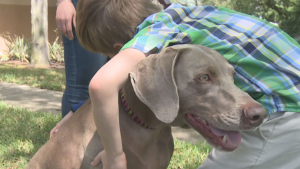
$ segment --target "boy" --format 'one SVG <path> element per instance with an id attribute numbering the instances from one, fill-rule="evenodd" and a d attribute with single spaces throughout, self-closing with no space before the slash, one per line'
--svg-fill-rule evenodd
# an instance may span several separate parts
<path id="1" fill-rule="evenodd" d="M 215 169 L 222 168 L 255 168 L 259 169 L 272 168 L 299 168 L 300 137 L 295 137 L 300 134 L 300 114 L 294 112 L 300 112 L 300 97 L 299 92 L 300 76 L 300 66 L 299 62 L 300 54 L 299 44 L 281 30 L 267 22 L 258 18 L 222 8 L 217 8 L 210 6 L 195 7 L 191 8 L 178 5 L 172 5 L 160 13 L 158 8 L 147 0 L 83 0 L 78 3 L 77 22 L 76 32 L 82 45 L 90 51 L 99 52 L 112 57 L 111 61 L 99 70 L 92 80 L 89 87 L 92 103 L 92 108 L 97 128 L 103 142 L 105 150 L 98 155 L 93 162 L 94 166 L 101 161 L 105 169 L 112 168 L 126 168 L 126 157 L 122 149 L 118 117 L 118 108 L 117 104 L 118 92 L 128 77 L 128 73 L 135 65 L 149 54 L 159 52 L 162 48 L 176 44 L 200 44 L 216 50 L 226 58 L 234 67 L 236 72 L 235 79 L 235 84 L 244 91 L 248 93 L 268 110 L 270 116 L 265 119 L 265 123 L 256 130 L 242 132 L 242 143 L 236 151 L 227 153 L 214 149 L 207 159 L 200 168 L 211 168 Z M 285 143 L 285 148 L 280 146 Z"/>

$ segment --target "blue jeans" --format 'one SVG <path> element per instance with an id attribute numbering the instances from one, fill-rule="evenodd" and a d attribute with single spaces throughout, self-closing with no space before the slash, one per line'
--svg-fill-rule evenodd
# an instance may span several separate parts
<path id="1" fill-rule="evenodd" d="M 73 104 L 77 104 L 82 101 L 86 101 L 89 97 L 88 85 L 90 81 L 96 72 L 107 62 L 108 58 L 97 53 L 93 53 L 89 52 L 82 47 L 79 43 L 74 29 L 73 28 L 74 40 L 70 40 L 63 36 L 64 52 L 65 71 L 66 79 L 66 86 L 65 90 L 63 94 L 62 103 L 62 118 L 70 111 Z M 77 6 L 77 0 L 72 0 L 75 7 Z"/>
<path id="2" fill-rule="evenodd" d="M 66 86 L 65 90 L 63 94 L 62 103 L 62 118 L 70 111 L 71 105 L 76 104 L 89 98 L 89 94 L 88 87 L 90 81 L 94 75 L 107 61 L 107 57 L 100 55 L 102 54 L 93 53 L 86 51 L 79 43 L 76 35 L 74 35 L 74 40 L 69 40 L 65 37 L 63 37 L 64 51 L 65 70 L 66 80 Z"/>

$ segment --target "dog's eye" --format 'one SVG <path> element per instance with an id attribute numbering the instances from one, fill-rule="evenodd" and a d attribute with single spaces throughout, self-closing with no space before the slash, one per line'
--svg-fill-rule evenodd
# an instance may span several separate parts
<path id="1" fill-rule="evenodd" d="M 201 76 L 200 75 L 199 79 L 201 82 L 205 82 L 209 80 L 209 76 L 206 74 Z"/>

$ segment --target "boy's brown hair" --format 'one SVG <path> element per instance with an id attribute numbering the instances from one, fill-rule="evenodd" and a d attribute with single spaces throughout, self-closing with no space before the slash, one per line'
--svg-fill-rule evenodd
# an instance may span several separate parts
<path id="1" fill-rule="evenodd" d="M 90 51 L 95 52 L 99 52 L 105 54 L 114 55 L 118 53 L 118 49 L 114 48 L 115 43 L 125 44 L 134 37 L 135 32 L 136 28 L 144 19 L 150 15 L 161 11 L 162 10 L 161 6 L 153 3 L 149 0 L 79 0 L 77 7 L 76 26 L 76 31 L 79 41 L 83 47 Z"/>

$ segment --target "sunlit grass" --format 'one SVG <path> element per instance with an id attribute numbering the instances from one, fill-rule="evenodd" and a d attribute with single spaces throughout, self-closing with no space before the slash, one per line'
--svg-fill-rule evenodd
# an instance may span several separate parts
<path id="1" fill-rule="evenodd" d="M 204 143 L 191 144 L 184 141 L 180 141 L 176 139 L 175 140 L 175 149 L 170 163 L 168 169 L 195 169 L 199 167 L 201 163 L 205 160 L 211 149 L 211 148 L 208 144 Z"/>
<path id="2" fill-rule="evenodd" d="M 60 119 L 60 115 L 55 115 L 48 113 L 39 113 L 31 112 L 25 109 L 18 108 L 12 107 L 0 102 L 0 164 L 0 168 L 6 169 L 9 168 L 11 169 L 16 168 L 24 168 L 27 164 L 30 159 L 33 155 L 49 138 L 49 132 L 56 124 Z"/>
<path id="3" fill-rule="evenodd" d="M 51 90 L 60 91 L 64 91 L 65 85 L 65 77 L 64 70 L 62 69 L 52 69 L 32 68 L 24 66 L 17 66 L 9 64 L 1 64 L 0 67 L 0 81 L 8 82 L 10 83 L 23 84 L 38 88 Z"/>
<path id="4" fill-rule="evenodd" d="M 55 115 L 48 113 L 38 113 L 29 111 L 25 109 L 18 108 L 9 106 L 1 102 L 0 103 L 0 168 L 6 169 L 10 169 L 25 168 L 28 163 L 30 159 L 34 154 L 49 138 L 49 132 L 56 124 L 60 119 L 60 115 Z M 175 150 L 171 161 L 168 169 L 196 169 L 202 162 L 206 157 L 210 150 L 210 148 L 206 143 L 191 144 L 181 141 L 175 139 Z"/>

